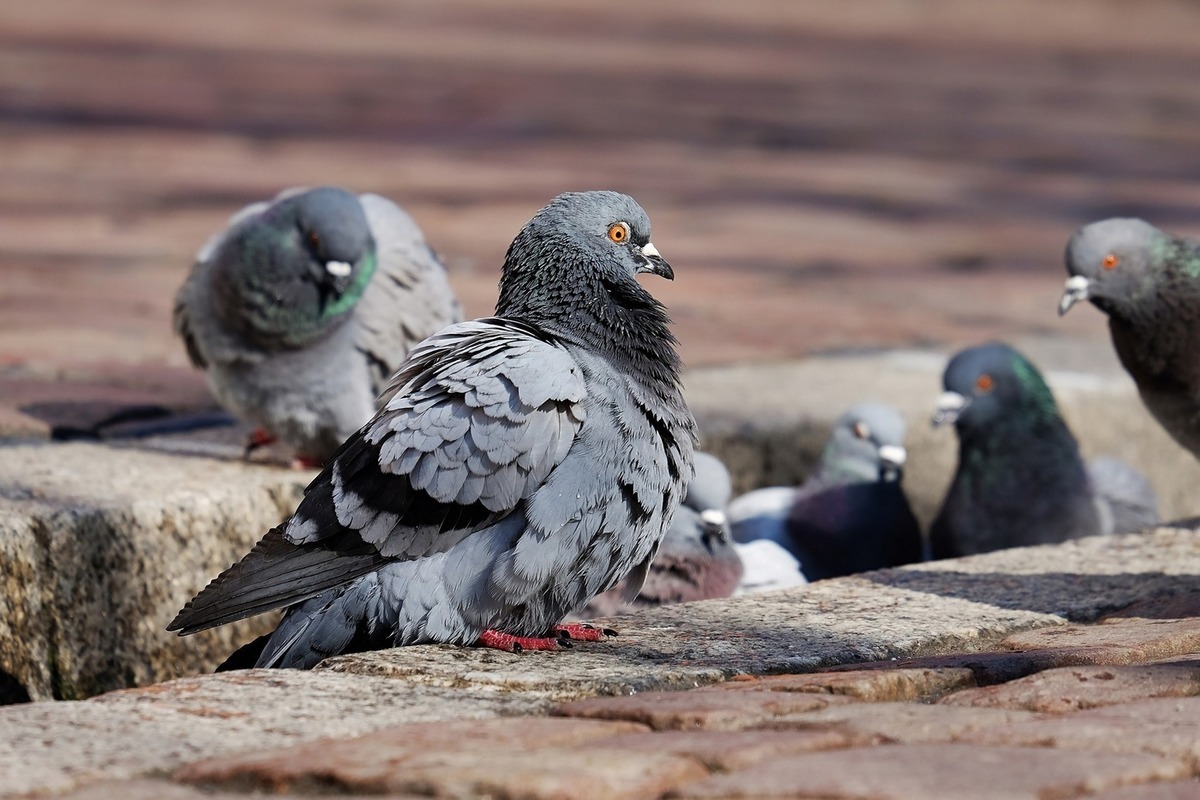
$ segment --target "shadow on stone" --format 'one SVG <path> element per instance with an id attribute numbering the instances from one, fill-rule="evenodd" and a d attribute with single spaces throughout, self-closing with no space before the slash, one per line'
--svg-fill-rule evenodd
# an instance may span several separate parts
<path id="1" fill-rule="evenodd" d="M 1170 575 L 1159 572 L 1135 572 L 1115 574 L 1092 574 L 1057 572 L 1024 574 L 908 569 L 869 572 L 858 576 L 876 583 L 901 589 L 986 604 L 999 608 L 1057 615 L 1073 622 L 1090 622 L 1129 606 L 1132 597 L 1141 601 L 1200 592 L 1200 574 Z"/>
<path id="2" fill-rule="evenodd" d="M 0 706 L 31 702 L 31 697 L 26 688 L 12 675 L 0 669 Z"/>

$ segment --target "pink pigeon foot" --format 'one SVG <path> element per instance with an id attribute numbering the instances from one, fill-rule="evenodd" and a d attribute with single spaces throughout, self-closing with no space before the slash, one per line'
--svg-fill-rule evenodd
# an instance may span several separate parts
<path id="1" fill-rule="evenodd" d="M 540 637 L 520 637 L 494 630 L 485 630 L 478 639 L 477 645 L 509 652 L 521 652 L 525 650 L 558 650 L 570 646 L 570 641 L 601 641 L 608 636 L 615 636 L 616 632 L 611 629 L 601 628 L 579 622 L 554 626 L 553 630 L 554 636 Z"/>

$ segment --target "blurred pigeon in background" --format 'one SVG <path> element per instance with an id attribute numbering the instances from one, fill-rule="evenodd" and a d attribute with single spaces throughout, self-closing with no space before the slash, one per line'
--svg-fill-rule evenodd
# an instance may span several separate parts
<path id="1" fill-rule="evenodd" d="M 673 278 L 673 272 L 649 240 L 650 220 L 635 200 L 612 191 L 562 194 L 535 215 L 515 238 L 505 259 L 495 317 L 455 324 L 417 346 L 390 384 L 383 409 L 339 450 L 309 487 L 294 515 L 190 601 L 168 628 L 191 633 L 282 606 L 290 606 L 276 632 L 236 652 L 228 666 L 309 667 L 328 655 L 401 645 L 440 642 L 511 649 L 556 649 L 563 637 L 599 640 L 604 632 L 584 625 L 559 625 L 565 616 L 627 577 L 628 600 L 635 598 L 692 476 L 695 423 L 682 397 L 678 354 L 665 309 L 635 279 L 642 272 Z"/>
<path id="2" fill-rule="evenodd" d="M 980 553 L 1008 547 L 1058 542 L 1085 536 L 1139 530 L 1157 521 L 1156 501 L 1147 480 L 1126 464 L 1115 459 L 1104 459 L 1091 469 L 1084 466 L 1077 442 L 1060 415 L 1051 391 L 1034 365 L 1008 344 L 992 343 L 962 350 L 950 360 L 943 376 L 945 390 L 939 401 L 933 424 L 954 423 L 959 437 L 959 463 L 942 507 L 932 525 L 930 535 L 933 558 L 943 558 Z"/>
<path id="3" fill-rule="evenodd" d="M 628 590 L 624 582 L 594 598 L 578 616 L 582 618 L 614 615 L 652 606 L 731 596 L 738 587 L 743 573 L 743 567 L 730 537 L 726 515 L 726 507 L 731 496 L 731 479 L 723 463 L 709 453 L 695 452 L 694 457 L 695 475 L 652 564 L 641 590 L 632 601 L 625 600 Z"/>
<path id="4" fill-rule="evenodd" d="M 247 206 L 201 248 L 188 278 L 176 296 L 174 323 L 193 364 L 204 370 L 212 393 L 228 411 L 259 428 L 252 445 L 279 439 L 294 449 L 302 461 L 320 465 L 375 412 L 377 395 L 417 342 L 462 318 L 442 265 L 411 218 L 393 202 L 376 195 L 355 195 L 338 187 L 286 190 L 271 201 Z"/>
<path id="5" fill-rule="evenodd" d="M 862 403 L 845 412 L 836 422 L 814 473 L 798 488 L 773 487 L 752 491 L 734 500 L 728 512 L 735 541 L 744 543 L 766 539 L 783 547 L 797 559 L 804 577 L 810 581 L 920 561 L 923 553 L 920 530 L 900 483 L 907 454 L 903 444 L 905 424 L 897 409 L 880 403 Z"/>
<path id="6" fill-rule="evenodd" d="M 1177 442 L 1200 458 L 1200 245 L 1164 232 L 1139 219 L 1114 218 L 1088 224 L 1074 233 L 1067 246 L 1065 258 L 1069 278 L 1059 305 L 1059 314 L 1064 314 L 1077 302 L 1087 299 L 1108 316 L 1112 341 L 1120 361 L 1136 383 L 1143 402 L 1158 421 Z"/>

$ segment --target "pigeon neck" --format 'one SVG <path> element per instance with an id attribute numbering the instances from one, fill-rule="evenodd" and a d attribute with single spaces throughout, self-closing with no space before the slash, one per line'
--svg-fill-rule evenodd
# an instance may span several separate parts
<path id="1" fill-rule="evenodd" d="M 625 373 L 651 380 L 662 380 L 679 384 L 681 364 L 676 348 L 677 342 L 669 327 L 670 321 L 663 306 L 635 281 L 608 282 L 597 278 L 591 286 L 584 282 L 526 287 L 522 294 L 503 286 L 496 310 L 497 316 L 526 322 L 562 341 L 577 345 L 604 357 Z"/>
<path id="2" fill-rule="evenodd" d="M 982 431 L 960 431 L 959 461 L 963 471 L 987 482 L 989 476 L 1030 476 L 1048 490 L 1067 492 L 1087 487 L 1086 470 L 1076 442 L 1065 422 L 1058 416 L 1028 416 L 1018 412 Z"/>

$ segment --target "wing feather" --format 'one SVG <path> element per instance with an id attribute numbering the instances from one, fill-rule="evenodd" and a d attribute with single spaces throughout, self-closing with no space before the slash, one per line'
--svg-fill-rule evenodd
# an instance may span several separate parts
<path id="1" fill-rule="evenodd" d="M 188 633 L 303 600 L 395 560 L 410 560 L 440 552 L 517 510 L 567 454 L 582 424 L 586 390 L 578 367 L 567 351 L 518 322 L 495 319 L 457 324 L 419 346 L 394 379 L 385 407 L 340 449 L 311 484 L 291 520 L 270 532 L 247 556 L 217 578 L 180 612 L 170 629 Z M 491 398 L 490 403 L 471 402 L 481 397 Z"/>

